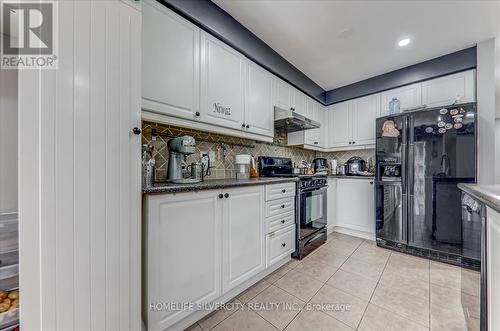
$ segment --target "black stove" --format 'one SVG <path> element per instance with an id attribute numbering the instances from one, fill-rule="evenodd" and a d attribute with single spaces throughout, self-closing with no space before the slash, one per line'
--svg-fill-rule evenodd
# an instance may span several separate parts
<path id="1" fill-rule="evenodd" d="M 326 226 L 327 222 L 327 178 L 325 174 L 302 175 L 293 173 L 293 164 L 291 159 L 287 158 L 260 156 L 258 163 L 258 169 L 261 177 L 298 177 L 295 214 L 296 216 L 296 250 L 293 254 L 293 256 L 301 259 L 326 242 L 327 234 Z"/>

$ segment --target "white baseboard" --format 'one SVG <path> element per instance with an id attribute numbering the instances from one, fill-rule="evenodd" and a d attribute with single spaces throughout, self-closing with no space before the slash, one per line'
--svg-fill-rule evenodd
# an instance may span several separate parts
<path id="1" fill-rule="evenodd" d="M 328 227 L 328 233 L 335 232 L 336 232 L 353 236 L 358 237 L 364 239 L 375 241 L 375 234 L 346 228 L 337 226 L 331 226 L 333 227 Z"/>

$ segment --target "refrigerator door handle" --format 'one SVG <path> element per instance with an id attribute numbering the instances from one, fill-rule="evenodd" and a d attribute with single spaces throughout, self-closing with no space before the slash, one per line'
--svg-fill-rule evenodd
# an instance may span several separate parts
<path id="1" fill-rule="evenodd" d="M 408 119 L 408 145 L 407 179 L 407 183 L 408 187 L 407 192 L 407 224 L 408 242 L 410 243 L 414 242 L 414 182 L 414 172 L 415 168 L 414 161 L 414 119 L 412 115 Z"/>
<path id="2" fill-rule="evenodd" d="M 408 221 L 407 223 L 408 217 L 408 202 L 407 195 L 403 190 L 402 199 L 402 218 L 401 216 L 402 225 L 401 227 L 402 231 L 401 238 L 403 242 L 407 242 L 408 238 Z"/>

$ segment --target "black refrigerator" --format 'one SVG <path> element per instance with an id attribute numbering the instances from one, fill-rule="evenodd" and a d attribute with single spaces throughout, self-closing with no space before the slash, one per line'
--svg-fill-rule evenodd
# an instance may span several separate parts
<path id="1" fill-rule="evenodd" d="M 481 224 L 462 216 L 461 193 L 457 186 L 458 183 L 476 183 L 476 103 L 470 103 L 428 109 L 382 117 L 376 120 L 376 183 L 375 187 L 376 207 L 376 231 L 377 245 L 473 269 L 479 270 L 481 250 L 480 244 L 481 232 Z"/>

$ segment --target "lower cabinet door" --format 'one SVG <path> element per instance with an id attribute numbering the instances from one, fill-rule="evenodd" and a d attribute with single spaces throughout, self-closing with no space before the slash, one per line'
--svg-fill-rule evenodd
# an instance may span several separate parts
<path id="1" fill-rule="evenodd" d="M 374 234 L 375 228 L 374 205 L 374 191 L 373 180 L 367 179 L 338 179 L 337 188 L 337 216 L 336 225 L 353 230 Z"/>
<path id="2" fill-rule="evenodd" d="M 266 237 L 266 245 L 267 257 L 266 262 L 267 268 L 287 256 L 290 257 L 290 255 L 295 249 L 295 225 L 284 228 L 280 230 L 269 233 Z"/>
<path id="3" fill-rule="evenodd" d="M 191 309 L 157 306 L 161 303 L 192 304 L 208 303 L 221 296 L 221 209 L 223 200 L 218 199 L 218 192 L 208 191 L 206 192 L 157 195 L 147 196 L 145 206 L 146 218 L 145 242 L 146 284 L 147 297 L 144 304 L 147 315 L 148 330 L 162 330 L 169 327 L 193 312 Z"/>
<path id="4" fill-rule="evenodd" d="M 265 229 L 264 206 L 265 201 L 264 190 L 264 186 L 254 186 L 250 187 L 227 190 L 228 197 L 224 198 L 223 209 L 223 249 L 222 288 L 224 293 L 232 289 L 265 269 Z"/>

